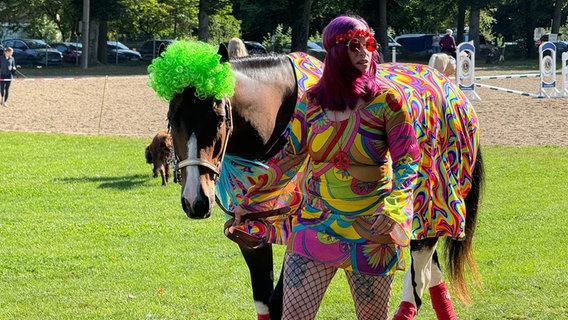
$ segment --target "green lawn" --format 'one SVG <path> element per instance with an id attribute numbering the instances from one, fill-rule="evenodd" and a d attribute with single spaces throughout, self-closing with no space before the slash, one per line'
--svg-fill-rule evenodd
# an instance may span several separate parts
<path id="1" fill-rule="evenodd" d="M 151 166 L 145 163 L 144 147 L 151 141 L 137 138 L 17 133 L 1 132 L 0 203 L 0 319 L 255 319 L 247 268 L 236 246 L 222 235 L 224 218 L 217 208 L 209 220 L 190 221 L 181 210 L 178 185 L 161 186 L 161 180 L 151 178 Z M 568 238 L 564 222 L 568 208 L 568 147 L 508 147 L 486 146 L 484 150 L 487 173 L 487 184 L 475 240 L 476 257 L 483 280 L 483 288 L 474 290 L 472 306 L 455 305 L 461 319 L 564 319 L 568 317 Z M 354 319 L 353 307 L 344 274 L 338 273 L 326 295 L 317 319 Z M 400 300 L 401 274 L 396 279 L 391 308 L 391 314 Z M 425 304 L 417 319 L 435 319 L 426 296 Z M 277 273 L 281 266 L 283 247 L 276 250 Z"/>

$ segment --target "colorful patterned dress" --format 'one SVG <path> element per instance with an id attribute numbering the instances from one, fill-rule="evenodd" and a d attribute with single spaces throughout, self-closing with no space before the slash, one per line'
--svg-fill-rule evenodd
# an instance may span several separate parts
<path id="1" fill-rule="evenodd" d="M 291 123 L 291 132 L 287 146 L 279 155 L 268 162 L 271 170 L 258 179 L 260 183 L 252 188 L 243 200 L 243 206 L 254 211 L 255 207 L 249 203 L 259 203 L 259 199 L 281 187 L 282 175 L 291 176 L 302 167 L 305 159 L 310 158 L 305 168 L 304 203 L 299 210 L 294 232 L 288 242 L 288 251 L 327 264 L 353 271 L 373 275 L 385 275 L 393 273 L 397 269 L 405 269 L 406 265 L 402 248 L 388 235 L 377 235 L 370 230 L 375 214 L 384 214 L 393 219 L 409 236 L 413 213 L 412 197 L 419 157 L 419 151 L 409 110 L 397 90 L 385 89 L 372 102 L 354 111 L 351 117 L 343 121 L 332 121 L 318 104 L 303 98 L 297 108 Z"/>

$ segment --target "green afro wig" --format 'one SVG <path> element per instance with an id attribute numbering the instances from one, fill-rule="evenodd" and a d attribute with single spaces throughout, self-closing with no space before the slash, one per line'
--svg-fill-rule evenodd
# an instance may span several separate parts
<path id="1" fill-rule="evenodd" d="M 196 89 L 195 95 L 202 100 L 208 97 L 214 97 L 219 100 L 224 96 L 232 96 L 234 93 L 235 81 L 233 72 L 228 62 L 220 63 L 220 56 L 214 46 L 202 42 L 188 41 L 175 41 L 167 47 L 160 57 L 154 59 L 148 68 L 149 74 L 149 81 L 148 85 L 156 92 L 158 96 L 168 101 L 172 100 L 176 94 L 181 94 L 186 87 L 192 87 Z"/>

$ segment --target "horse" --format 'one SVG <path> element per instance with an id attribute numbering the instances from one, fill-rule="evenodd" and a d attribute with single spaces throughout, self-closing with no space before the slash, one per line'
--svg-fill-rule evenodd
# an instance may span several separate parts
<path id="1" fill-rule="evenodd" d="M 447 76 L 452 76 L 456 74 L 456 59 L 446 53 L 442 52 L 440 53 L 436 53 L 432 54 L 429 60 L 428 65 L 433 68 L 437 70 Z"/>
<path id="2" fill-rule="evenodd" d="M 242 193 L 229 191 L 229 184 L 236 185 L 244 190 L 258 179 L 265 163 L 284 146 L 292 113 L 303 91 L 321 75 L 322 64 L 304 54 L 253 56 L 230 60 L 224 46 L 219 46 L 219 51 L 211 53 L 220 65 L 229 65 L 234 74 L 234 93 L 211 92 L 205 93 L 193 84 L 175 84 L 179 87 L 165 99 L 169 101 L 168 119 L 170 131 L 173 139 L 174 169 L 179 176 L 181 187 L 181 205 L 188 217 L 197 219 L 208 218 L 216 200 L 224 211 L 230 213 L 226 207 L 237 205 Z M 260 219 L 253 229 L 265 229 L 257 243 L 237 242 L 249 269 L 258 319 L 278 319 L 281 311 L 281 276 L 275 290 L 272 276 L 273 268 L 272 243 L 285 243 L 286 234 L 293 223 L 294 209 L 299 206 L 294 197 L 286 197 L 294 193 L 294 177 L 289 184 L 293 187 L 274 191 L 282 193 L 282 203 L 272 203 L 267 207 L 291 209 L 292 214 L 277 213 L 278 218 L 267 218 L 280 223 L 280 230 Z M 452 286 L 457 283 L 458 297 L 467 297 L 464 274 L 464 269 L 466 262 L 473 270 L 475 265 L 472 256 L 472 238 L 474 230 L 483 175 L 481 153 L 477 141 L 468 140 L 465 144 L 471 147 L 469 154 L 453 154 L 453 163 L 467 162 L 473 171 L 471 180 L 464 181 L 471 189 L 466 198 L 467 217 L 464 242 L 445 237 L 449 272 Z M 439 269 L 436 251 L 437 237 L 411 241 L 412 266 L 413 272 L 408 272 L 411 281 L 405 281 L 405 292 L 413 296 L 412 300 L 419 308 L 421 296 L 430 279 L 430 275 L 415 269 L 433 266 Z M 423 68 L 423 77 L 402 83 L 385 77 L 386 82 L 399 88 L 400 92 L 410 97 L 419 95 L 412 85 L 431 84 L 429 77 L 434 76 L 441 81 L 450 82 L 434 70 L 420 65 L 388 64 L 380 68 L 383 74 L 388 75 L 394 68 L 401 75 L 415 68 Z M 435 143 L 450 143 L 445 136 L 433 141 L 439 133 L 452 134 L 440 122 L 431 130 L 421 120 L 426 112 L 423 104 L 407 101 L 417 107 L 413 112 L 422 149 L 437 147 Z M 438 96 L 429 86 L 424 94 L 432 101 L 443 102 L 447 97 Z M 465 112 L 446 115 L 438 120 L 454 119 L 465 123 Z M 159 85 L 152 85 L 152 77 L 160 76 L 150 65 L 150 85 L 158 92 Z M 477 121 L 475 117 L 465 124 L 477 130 Z M 303 72 L 307 70 L 313 75 L 312 80 Z M 427 164 L 421 164 L 421 170 L 427 172 Z M 412 280 L 417 276 L 426 278 L 419 281 Z M 443 115 L 449 110 L 435 110 Z M 163 77 L 169 77 L 169 71 L 165 71 Z M 429 201 L 421 195 L 422 203 Z M 237 176 L 243 173 L 248 174 L 244 178 Z M 462 94 L 457 99 L 467 99 Z M 171 44 L 163 55 L 171 49 Z M 207 78 L 206 74 L 197 78 Z"/>

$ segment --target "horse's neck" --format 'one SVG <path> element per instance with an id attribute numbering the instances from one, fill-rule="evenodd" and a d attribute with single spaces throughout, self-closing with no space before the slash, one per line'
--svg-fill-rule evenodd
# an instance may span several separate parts
<path id="1" fill-rule="evenodd" d="M 279 137 L 286 127 L 292 115 L 295 106 L 297 90 L 295 76 L 291 65 L 285 70 L 269 74 L 264 78 L 252 78 L 241 72 L 235 71 L 236 82 L 235 89 L 235 94 L 232 99 L 233 108 L 234 130 L 227 152 L 249 159 L 259 159 L 264 157 L 277 142 Z"/>

